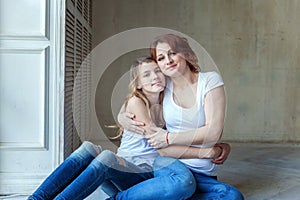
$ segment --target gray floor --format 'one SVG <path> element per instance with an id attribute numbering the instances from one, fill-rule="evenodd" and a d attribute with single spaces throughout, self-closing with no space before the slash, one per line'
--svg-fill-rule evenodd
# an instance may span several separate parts
<path id="1" fill-rule="evenodd" d="M 219 179 L 235 186 L 243 193 L 247 200 L 300 200 L 300 145 L 264 144 L 232 143 L 232 151 L 229 158 L 219 171 Z"/>
<path id="2" fill-rule="evenodd" d="M 219 179 L 224 182 L 229 183 L 237 187 L 244 195 L 247 200 L 300 200 L 300 145 L 286 144 L 272 144 L 236 143 L 231 143 L 232 149 L 230 156 L 224 165 L 219 168 Z M 87 199 L 90 200 L 100 200 L 104 199 L 102 192 L 98 190 Z M 12 198 L 4 198 L 10 200 L 16 200 L 27 199 L 24 197 L 16 197 Z"/>

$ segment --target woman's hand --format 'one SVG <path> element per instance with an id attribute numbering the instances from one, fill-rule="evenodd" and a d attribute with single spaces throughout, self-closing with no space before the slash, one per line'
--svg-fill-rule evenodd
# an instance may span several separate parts
<path id="1" fill-rule="evenodd" d="M 151 127 L 151 130 L 155 132 L 154 134 L 145 135 L 145 137 L 148 141 L 149 144 L 153 147 L 157 149 L 164 148 L 168 146 L 167 139 L 168 135 L 167 137 L 168 132 L 165 130 L 161 128 L 157 127 Z"/>
<path id="2" fill-rule="evenodd" d="M 145 132 L 145 130 L 139 126 L 144 126 L 145 124 L 143 122 L 135 121 L 135 115 L 131 113 L 125 112 L 120 112 L 118 115 L 118 121 L 121 126 L 125 129 L 129 131 L 134 132 L 140 134 L 144 134 Z"/>
<path id="3" fill-rule="evenodd" d="M 222 151 L 218 157 L 214 159 L 213 160 L 212 162 L 216 164 L 223 164 L 226 160 L 230 152 L 231 148 L 229 144 L 225 143 L 218 143 L 213 147 L 217 147 L 221 148 Z"/>

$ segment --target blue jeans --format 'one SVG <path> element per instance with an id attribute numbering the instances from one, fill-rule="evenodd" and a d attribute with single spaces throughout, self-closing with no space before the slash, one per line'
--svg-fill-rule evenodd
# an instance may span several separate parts
<path id="1" fill-rule="evenodd" d="M 173 158 L 165 157 L 158 156 L 155 160 L 154 165 L 154 170 L 153 174 L 154 178 L 148 179 L 140 183 L 133 186 L 126 190 L 118 192 L 118 193 L 107 200 L 127 200 L 125 199 L 132 200 L 168 200 L 166 199 L 175 200 L 183 200 L 189 198 L 194 192 L 196 188 L 196 183 L 194 178 L 192 174 L 188 168 L 182 163 L 178 160 Z M 102 187 L 105 192 L 106 189 Z"/>
<path id="2" fill-rule="evenodd" d="M 244 198 L 241 192 L 239 191 L 234 187 L 230 185 L 221 182 L 217 180 L 217 177 L 204 175 L 204 174 L 193 172 L 195 178 L 197 183 L 197 188 L 195 194 L 188 200 L 243 200 Z"/>
<path id="3" fill-rule="evenodd" d="M 98 154 L 93 144 L 89 142 L 85 142 L 75 151 L 57 168 L 50 175 L 28 199 L 31 200 L 46 200 L 50 199 L 61 200 L 81 200 L 88 196 L 101 185 L 105 191 L 110 195 L 114 195 L 118 199 L 128 199 L 132 200 L 151 199 L 185 199 L 191 196 L 195 190 L 196 184 L 192 173 L 179 161 L 175 159 L 164 157 L 159 157 L 155 162 L 157 167 L 154 172 L 150 172 L 120 158 L 111 151 L 106 150 Z M 159 168 L 159 162 L 165 168 Z M 134 186 L 135 190 L 128 189 Z"/>

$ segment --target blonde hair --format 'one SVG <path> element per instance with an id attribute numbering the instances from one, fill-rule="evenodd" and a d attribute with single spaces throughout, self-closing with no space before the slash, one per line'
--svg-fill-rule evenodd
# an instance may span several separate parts
<path id="1" fill-rule="evenodd" d="M 155 40 L 151 43 L 150 47 L 150 51 L 152 58 L 152 59 L 157 60 L 156 52 L 158 43 L 167 43 L 171 48 L 175 52 L 183 54 L 184 58 L 185 59 L 190 70 L 194 73 L 199 73 L 201 70 L 198 64 L 198 59 L 195 53 L 190 46 L 187 39 L 183 37 L 173 34 L 165 34 L 155 38 Z"/>
<path id="2" fill-rule="evenodd" d="M 139 82 L 139 66 L 140 66 L 144 63 L 156 63 L 155 59 L 154 61 L 150 56 L 141 56 L 136 59 L 131 66 L 130 71 L 130 82 L 128 87 L 129 91 L 129 95 L 126 97 L 124 105 L 125 105 L 125 109 L 127 108 L 128 102 L 130 98 L 134 97 L 134 96 L 139 98 L 144 102 L 148 112 L 148 113 L 151 118 L 150 107 L 150 103 L 148 99 L 142 90 L 138 88 Z M 107 126 L 109 128 L 116 128 L 118 127 L 119 129 L 117 136 L 111 137 L 109 138 L 112 139 L 117 139 L 121 137 L 123 133 L 123 128 L 119 126 Z M 162 102 L 163 98 L 163 92 L 160 93 L 159 104 L 163 103 Z"/>

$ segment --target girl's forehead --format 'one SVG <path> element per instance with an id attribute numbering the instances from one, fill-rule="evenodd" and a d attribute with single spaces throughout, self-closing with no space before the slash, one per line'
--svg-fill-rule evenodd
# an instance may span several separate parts
<path id="1" fill-rule="evenodd" d="M 152 70 L 158 67 L 158 65 L 153 61 L 154 62 L 146 63 L 141 63 L 143 64 L 139 65 L 139 69 L 141 72 L 144 71 L 148 70 Z"/>

